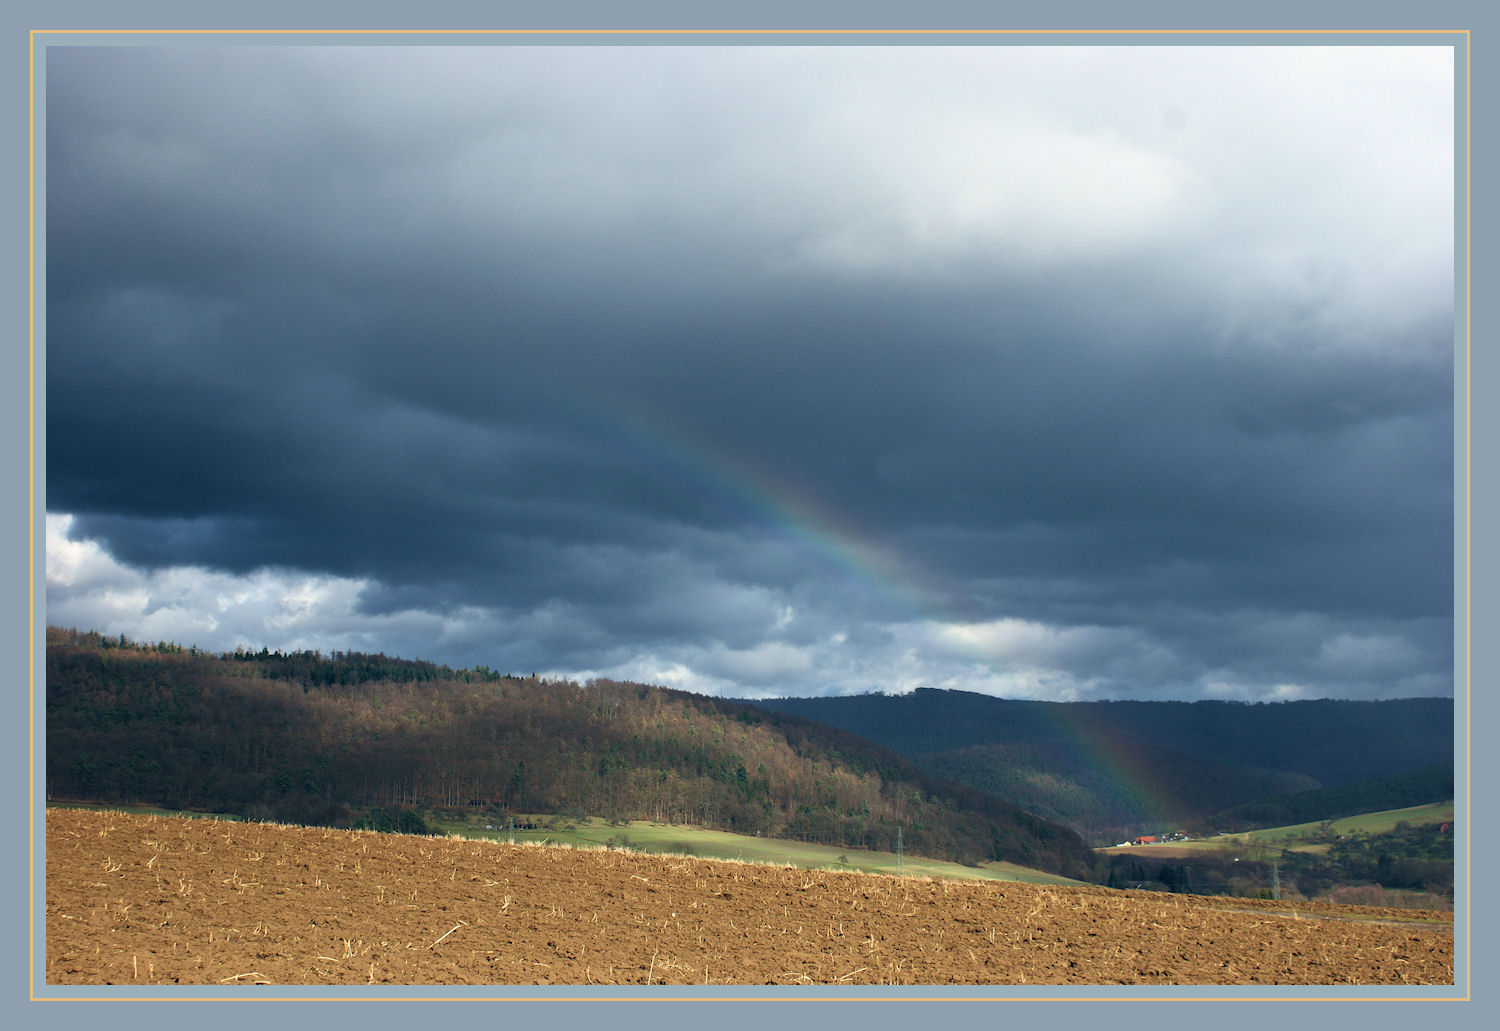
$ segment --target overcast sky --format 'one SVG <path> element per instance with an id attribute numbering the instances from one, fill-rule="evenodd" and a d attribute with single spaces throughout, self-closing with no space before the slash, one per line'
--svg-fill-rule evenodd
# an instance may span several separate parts
<path id="1" fill-rule="evenodd" d="M 200 646 L 373 651 L 522 673 L 615 677 L 741 697 L 956 687 L 1025 699 L 1372 697 L 1453 694 L 1454 465 L 1453 55 L 1444 48 L 880 48 L 234 47 L 48 48 L 46 55 L 46 609 L 48 622 Z"/>

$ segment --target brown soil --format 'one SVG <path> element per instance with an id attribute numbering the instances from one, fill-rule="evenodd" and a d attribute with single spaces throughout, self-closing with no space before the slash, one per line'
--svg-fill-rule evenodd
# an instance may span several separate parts
<path id="1" fill-rule="evenodd" d="M 1309 903 L 1293 904 L 1011 883 L 938 881 L 560 848 L 68 810 L 46 813 L 46 980 L 52 984 L 1227 984 L 1452 984 L 1454 955 L 1451 915 Z"/>

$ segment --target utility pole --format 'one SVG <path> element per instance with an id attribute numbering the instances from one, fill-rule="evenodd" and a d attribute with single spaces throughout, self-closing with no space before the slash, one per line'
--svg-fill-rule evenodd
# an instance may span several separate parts
<path id="1" fill-rule="evenodd" d="M 903 852 L 902 829 L 898 823 L 896 849 L 898 868 L 898 876 L 902 874 L 903 870 L 903 862 L 902 858 Z"/>
<path id="2" fill-rule="evenodd" d="M 1279 880 L 1279 865 L 1277 861 L 1273 861 L 1273 882 L 1272 891 L 1274 900 L 1280 900 L 1281 896 L 1281 890 Z"/>

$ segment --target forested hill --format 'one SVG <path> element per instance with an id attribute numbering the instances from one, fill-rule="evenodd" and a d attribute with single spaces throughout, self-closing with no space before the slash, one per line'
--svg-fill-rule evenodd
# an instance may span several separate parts
<path id="1" fill-rule="evenodd" d="M 1454 797 L 1454 766 L 1450 763 L 1362 782 L 1261 799 L 1226 810 L 1213 818 L 1216 824 L 1237 829 L 1283 826 L 1336 819 L 1368 812 L 1411 807 Z"/>
<path id="2" fill-rule="evenodd" d="M 500 813 L 570 813 L 695 824 L 853 847 L 894 849 L 899 826 L 906 852 L 962 861 L 1000 858 L 1082 879 L 1090 877 L 1093 858 L 1077 834 L 971 788 L 936 777 L 879 745 L 796 716 L 641 684 L 594 681 L 584 685 L 503 674 L 484 668 L 461 670 L 382 655 L 252 652 L 216 655 L 174 645 L 143 646 L 93 633 L 48 628 L 46 661 L 46 775 L 48 796 L 219 811 L 288 822 L 345 825 L 372 808 L 479 809 Z"/>
<path id="3" fill-rule="evenodd" d="M 1275 703 L 1110 701 L 1067 703 L 1008 700 L 966 692 L 920 689 L 909 694 L 766 700 L 754 704 L 836 725 L 908 757 L 937 774 L 958 779 L 1097 837 L 1161 821 L 1193 822 L 1261 799 L 1379 779 L 1452 763 L 1454 710 L 1452 699 L 1427 698 L 1380 701 L 1306 701 Z"/>

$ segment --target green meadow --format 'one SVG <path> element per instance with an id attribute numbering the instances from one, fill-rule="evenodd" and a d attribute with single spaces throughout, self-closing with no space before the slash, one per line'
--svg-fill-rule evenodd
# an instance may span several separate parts
<path id="1" fill-rule="evenodd" d="M 838 870 L 949 879 L 990 880 L 1045 884 L 1083 884 L 1087 883 L 1006 862 L 988 862 L 972 866 L 908 855 L 841 848 L 781 839 L 746 836 L 689 826 L 656 824 L 642 821 L 612 824 L 600 818 L 567 819 L 545 815 L 522 815 L 517 822 L 536 824 L 539 829 L 515 829 L 513 840 L 581 848 L 621 848 L 644 853 L 690 855 L 695 857 L 810 869 Z M 504 841 L 512 835 L 506 823 L 480 817 L 457 819 L 424 812 L 425 826 L 436 832 L 461 838 Z M 69 802 L 50 802 L 48 808 L 78 808 L 197 819 L 242 820 L 238 816 L 137 805 L 103 805 Z"/>
<path id="2" fill-rule="evenodd" d="M 1275 843 L 1289 848 L 1316 846 L 1325 838 L 1358 834 L 1372 835 L 1391 832 L 1401 823 L 1415 826 L 1454 822 L 1454 802 L 1449 800 L 1444 802 L 1356 815 L 1331 821 L 1315 822 L 1253 831 L 1231 837 L 1247 843 Z"/>
<path id="3" fill-rule="evenodd" d="M 1316 821 L 1300 824 L 1218 835 L 1210 838 L 1168 842 L 1134 847 L 1130 849 L 1111 848 L 1106 851 L 1117 853 L 1136 851 L 1147 857 L 1155 850 L 1160 854 L 1179 854 L 1185 852 L 1246 854 L 1247 859 L 1256 857 L 1256 846 L 1314 853 L 1327 853 L 1331 839 L 1357 834 L 1370 835 L 1389 833 L 1402 823 L 1412 826 L 1452 823 L 1454 819 L 1454 800 L 1425 805 L 1361 814 L 1329 821 Z"/>
<path id="4" fill-rule="evenodd" d="M 646 853 L 691 855 L 697 857 L 811 869 L 840 870 L 952 879 L 991 880 L 1051 884 L 1080 884 L 1085 883 L 1004 862 L 988 862 L 973 866 L 892 853 L 826 846 L 782 839 L 754 837 L 687 826 L 634 821 L 612 824 L 600 818 L 569 819 L 540 816 L 520 818 L 519 822 L 536 823 L 540 829 L 514 830 L 516 842 L 535 842 L 585 848 L 618 847 Z M 429 818 L 429 826 L 455 836 L 508 841 L 511 833 L 506 823 L 474 817 L 460 821 Z"/>

